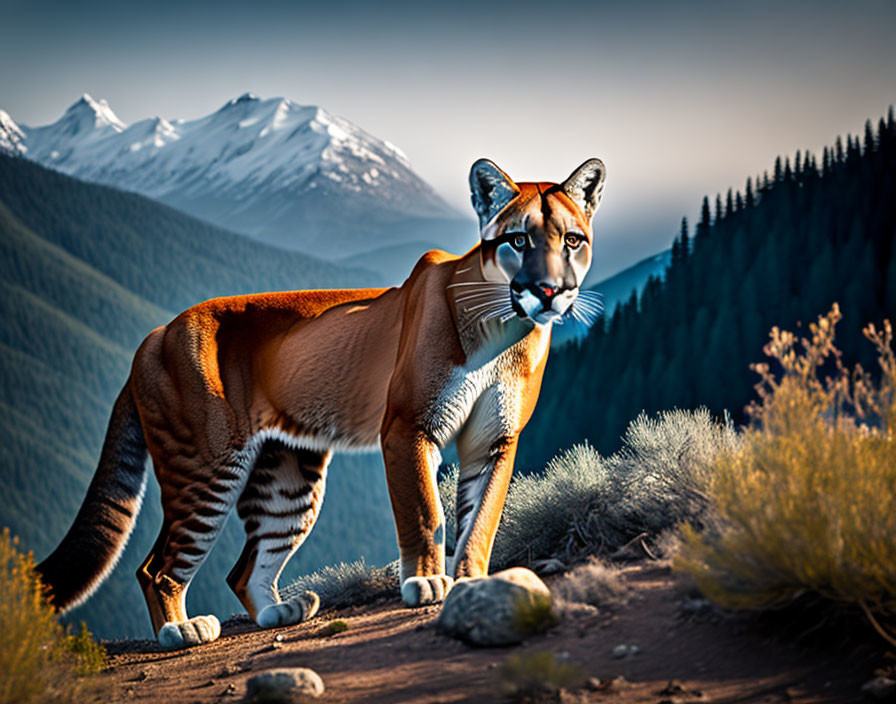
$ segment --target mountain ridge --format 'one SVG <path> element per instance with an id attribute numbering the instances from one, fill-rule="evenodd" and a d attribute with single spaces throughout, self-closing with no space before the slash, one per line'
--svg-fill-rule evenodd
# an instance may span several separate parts
<path id="1" fill-rule="evenodd" d="M 147 196 L 218 225 L 274 245 L 332 259 L 350 253 L 405 243 L 409 222 L 416 233 L 414 239 L 450 250 L 462 250 L 472 244 L 465 217 L 453 209 L 413 169 L 401 149 L 316 105 L 302 105 L 281 97 L 264 99 L 247 92 L 205 116 L 189 120 L 152 117 L 128 125 L 119 119 L 107 102 L 84 94 L 54 123 L 36 127 L 17 124 L 8 113 L 0 112 L 0 150 L 28 159 L 71 176 Z M 445 222 L 454 223 L 449 241 L 436 241 L 424 231 Z"/>

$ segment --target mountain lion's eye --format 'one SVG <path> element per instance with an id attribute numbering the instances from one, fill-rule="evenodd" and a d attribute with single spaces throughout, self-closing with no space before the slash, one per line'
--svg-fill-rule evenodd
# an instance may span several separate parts
<path id="1" fill-rule="evenodd" d="M 527 241 L 526 235 L 519 234 L 514 237 L 511 242 L 513 247 L 518 250 L 521 250 L 525 248 Z"/>
<path id="2" fill-rule="evenodd" d="M 576 233 L 567 233 L 564 239 L 566 245 L 572 248 L 576 248 L 585 240 L 582 236 Z"/>

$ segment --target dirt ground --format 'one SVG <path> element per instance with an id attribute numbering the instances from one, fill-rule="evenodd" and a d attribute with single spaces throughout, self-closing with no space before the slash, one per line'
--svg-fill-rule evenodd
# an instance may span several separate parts
<path id="1" fill-rule="evenodd" d="M 310 667 L 320 674 L 327 688 L 321 702 L 399 702 L 430 703 L 503 701 L 499 686 L 502 664 L 511 656 L 546 650 L 581 669 L 583 683 L 538 701 L 676 704 L 691 702 L 792 702 L 799 703 L 864 701 L 859 689 L 887 659 L 871 651 L 802 639 L 799 644 L 782 640 L 749 620 L 722 617 L 703 602 L 690 600 L 681 578 L 666 568 L 643 564 L 626 567 L 623 577 L 634 593 L 629 602 L 612 610 L 564 620 L 552 630 L 513 648 L 474 649 L 435 631 L 438 607 L 404 609 L 398 598 L 322 614 L 301 625 L 261 632 L 245 619 L 227 621 L 219 641 L 186 651 L 163 652 L 151 641 L 128 641 L 109 644 L 111 666 L 97 678 L 95 702 L 237 702 L 244 697 L 247 679 L 260 671 L 279 667 Z M 319 629 L 334 618 L 346 619 L 350 629 L 335 635 L 322 636 Z M 639 653 L 619 659 L 610 651 L 620 645 L 637 645 Z"/>

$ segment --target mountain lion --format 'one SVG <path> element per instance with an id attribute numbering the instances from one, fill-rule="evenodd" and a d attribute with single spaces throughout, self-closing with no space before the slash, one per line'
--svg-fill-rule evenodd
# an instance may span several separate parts
<path id="1" fill-rule="evenodd" d="M 130 377 L 115 403 L 98 467 L 76 520 L 60 545 L 38 568 L 58 609 L 65 611 L 85 601 L 115 566 L 135 522 L 146 484 L 145 458 L 150 454 L 161 491 L 163 522 L 159 537 L 137 573 L 159 642 L 170 649 L 215 640 L 221 629 L 215 616 L 187 617 L 185 592 L 235 505 L 248 539 L 227 581 L 259 627 L 297 623 L 314 615 L 320 601 L 311 591 L 282 602 L 276 586 L 283 567 L 311 531 L 322 503 L 328 463 L 334 450 L 382 447 L 400 551 L 401 597 L 410 606 L 441 601 L 457 578 L 485 576 L 510 477 L 519 435 L 535 407 L 554 325 L 588 327 L 601 312 L 594 293 L 579 290 L 592 261 L 592 218 L 601 198 L 606 169 L 599 159 L 584 162 L 564 183 L 515 183 L 490 160 L 476 161 L 470 175 L 473 204 L 480 221 L 481 242 L 460 258 L 438 250 L 424 254 L 402 287 L 385 289 L 321 290 L 260 294 L 214 299 L 195 306 L 149 334 L 136 352 Z M 443 514 L 435 481 L 441 449 L 454 438 L 459 460 L 456 552 L 446 568 Z"/>

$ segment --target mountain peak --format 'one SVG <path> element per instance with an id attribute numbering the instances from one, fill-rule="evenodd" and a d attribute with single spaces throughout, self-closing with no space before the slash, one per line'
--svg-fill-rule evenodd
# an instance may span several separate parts
<path id="1" fill-rule="evenodd" d="M 63 120 L 67 118 L 76 120 L 87 127 L 99 128 L 110 126 L 116 131 L 121 133 L 127 126 L 114 113 L 105 99 L 95 100 L 88 93 L 84 93 L 79 100 L 70 106 L 63 117 Z"/>
<path id="2" fill-rule="evenodd" d="M 22 130 L 8 114 L 4 110 L 0 109 L 0 152 L 16 155 L 22 155 L 28 150 L 24 143 L 25 139 L 25 135 Z"/>
<path id="3" fill-rule="evenodd" d="M 252 92 L 246 92 L 239 96 L 228 101 L 221 109 L 224 110 L 236 105 L 245 105 L 260 102 L 260 100 L 258 96 Z"/>

